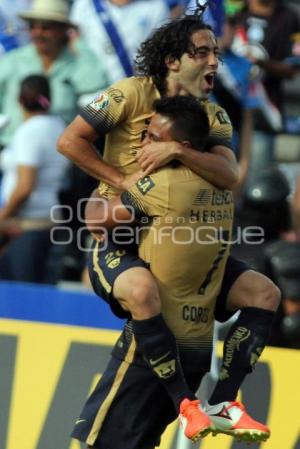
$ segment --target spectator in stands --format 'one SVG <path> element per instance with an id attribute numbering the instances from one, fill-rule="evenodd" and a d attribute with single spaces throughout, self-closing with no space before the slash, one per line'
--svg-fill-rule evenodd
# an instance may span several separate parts
<path id="1" fill-rule="evenodd" d="M 216 101 L 225 109 L 229 116 L 233 127 L 233 148 L 239 160 L 240 166 L 240 177 L 237 189 L 240 191 L 246 178 L 249 164 L 253 126 L 253 117 L 254 109 L 258 107 L 258 101 L 256 93 L 256 86 L 258 82 L 255 77 L 253 64 L 246 57 L 236 54 L 232 49 L 232 45 L 237 26 L 237 22 L 235 17 L 229 15 L 224 22 L 222 36 L 219 40 L 219 45 L 222 52 L 222 64 L 220 64 L 215 80 L 213 94 Z"/>
<path id="2" fill-rule="evenodd" d="M 293 230 L 290 203 L 289 199 L 291 191 L 287 176 L 275 165 L 257 173 L 256 178 L 246 184 L 242 197 L 243 205 L 236 217 L 235 223 L 236 227 L 236 235 L 233 240 L 237 242 L 232 249 L 232 254 L 236 257 L 245 260 L 253 269 L 257 270 L 271 278 L 281 289 L 283 299 L 276 314 L 272 330 L 272 336 L 270 341 L 271 345 L 286 345 L 284 332 L 282 328 L 285 317 L 292 314 L 292 310 L 298 310 L 293 306 L 299 303 L 300 283 L 299 279 L 300 267 L 300 249 L 296 234 Z M 243 231 L 244 238 L 240 238 Z M 293 332 L 289 331 L 290 338 Z M 293 287 L 298 284 L 298 288 Z"/>
<path id="3" fill-rule="evenodd" d="M 28 41 L 29 37 L 26 25 L 18 18 L 16 13 L 19 9 L 24 10 L 29 7 L 31 0 L 16 0 L 12 2 L 11 0 L 0 0 L 0 58 L 5 53 L 20 46 Z M 7 125 L 8 121 L 6 117 L 0 112 L 0 131 Z"/>
<path id="4" fill-rule="evenodd" d="M 31 75 L 22 81 L 19 96 L 19 100 L 23 113 L 24 121 L 19 127 L 14 135 L 10 145 L 1 152 L 1 166 L 3 173 L 1 189 L 0 227 L 5 231 L 2 235 L 9 237 L 4 227 L 8 220 L 13 220 L 14 227 L 23 231 L 19 237 L 15 231 L 16 238 L 10 242 L 6 250 L 0 257 L 0 279 L 33 282 L 42 282 L 48 280 L 45 276 L 47 257 L 51 247 L 50 238 L 51 218 L 50 220 L 51 208 L 58 203 L 58 192 L 68 164 L 56 151 L 56 142 L 64 127 L 64 121 L 59 117 L 49 114 L 50 104 L 50 90 L 47 78 L 42 75 Z"/>
<path id="5" fill-rule="evenodd" d="M 300 239 L 300 174 L 298 173 L 295 184 L 295 191 L 292 200 L 292 205 L 291 203 L 292 210 L 292 214 L 293 224 L 299 241 Z"/>
<path id="6" fill-rule="evenodd" d="M 278 323 L 273 336 L 272 343 L 277 345 L 290 347 L 300 349 L 300 243 L 280 240 L 270 246 L 268 253 L 272 277 L 276 279 L 278 285 L 282 292 L 282 302 L 279 310 L 277 322 Z"/>
<path id="7" fill-rule="evenodd" d="M 0 112 L 9 118 L 10 122 L 1 134 L 0 144 L 4 145 L 9 143 L 12 135 L 22 120 L 22 115 L 17 101 L 20 82 L 25 76 L 36 73 L 42 73 L 47 75 L 50 82 L 52 94 L 52 112 L 59 115 L 68 123 L 74 118 L 77 112 L 77 105 L 80 95 L 98 90 L 106 86 L 107 82 L 101 64 L 88 49 L 75 51 L 68 47 L 69 40 L 68 31 L 71 25 L 68 16 L 68 0 L 34 0 L 30 10 L 18 15 L 29 24 L 32 43 L 11 51 L 3 56 L 0 61 Z"/>
<path id="8" fill-rule="evenodd" d="M 260 94 L 260 114 L 256 115 L 255 131 L 251 154 L 250 175 L 254 174 L 260 169 L 266 167 L 273 158 L 274 140 L 275 133 L 282 131 L 282 118 L 284 103 L 282 88 L 282 81 L 294 77 L 297 72 L 296 67 L 287 59 L 293 55 L 293 36 L 300 31 L 300 24 L 298 15 L 282 4 L 280 0 L 248 0 L 247 5 L 238 15 L 239 28 L 237 32 L 234 44 L 234 48 L 251 59 L 260 69 L 264 88 Z"/>
<path id="9" fill-rule="evenodd" d="M 165 0 L 165 1 L 169 8 L 171 13 L 171 18 L 174 19 L 181 16 L 184 12 L 187 6 L 188 6 L 189 0 Z"/>
<path id="10" fill-rule="evenodd" d="M 28 9 L 32 0 L 0 0 L 0 55 L 6 52 L 23 44 L 28 42 L 29 38 L 26 25 L 17 17 L 17 11 Z"/>
<path id="11" fill-rule="evenodd" d="M 224 22 L 225 16 L 224 8 L 224 4 L 223 0 L 219 0 L 215 2 L 210 1 L 206 0 L 188 0 L 186 5 L 187 9 L 186 10 L 186 14 L 192 14 L 197 9 L 198 5 L 205 5 L 206 9 L 204 14 L 204 18 L 205 22 L 209 24 L 214 29 L 214 33 L 218 38 L 222 34 L 222 30 Z"/>
<path id="12" fill-rule="evenodd" d="M 224 7 L 226 14 L 226 15 L 230 16 L 235 14 L 241 10 L 242 9 L 243 9 L 247 0 L 224 0 Z"/>
<path id="13" fill-rule="evenodd" d="M 105 67 L 110 84 L 126 76 L 131 76 L 134 71 L 133 62 L 135 58 L 137 49 L 142 41 L 144 41 L 155 27 L 159 26 L 170 17 L 170 12 L 165 0 L 147 0 L 91 0 L 87 2 L 86 0 L 74 0 L 71 12 L 71 21 L 78 26 L 83 38 L 94 52 L 100 61 L 105 62 Z"/>

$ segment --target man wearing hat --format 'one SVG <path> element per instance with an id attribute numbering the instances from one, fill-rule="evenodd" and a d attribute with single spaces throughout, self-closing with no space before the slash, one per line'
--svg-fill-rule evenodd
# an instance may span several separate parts
<path id="1" fill-rule="evenodd" d="M 49 77 L 53 101 L 51 112 L 59 115 L 68 123 L 74 118 L 77 112 L 78 99 L 81 95 L 94 92 L 105 87 L 107 83 L 105 74 L 101 64 L 87 48 L 70 49 L 69 31 L 72 26 L 69 20 L 69 8 L 67 0 L 33 0 L 31 8 L 27 11 L 19 14 L 20 18 L 27 22 L 30 31 L 31 43 L 8 53 L 0 61 L 0 112 L 8 118 L 9 124 L 1 134 L 0 145 L 6 145 L 10 140 L 13 133 L 21 121 L 21 114 L 17 102 L 17 97 L 21 80 L 31 74 L 43 73 Z"/>

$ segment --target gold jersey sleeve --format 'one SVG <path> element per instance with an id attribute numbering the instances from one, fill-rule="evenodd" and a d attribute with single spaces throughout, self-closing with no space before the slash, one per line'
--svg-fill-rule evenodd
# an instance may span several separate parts
<path id="1" fill-rule="evenodd" d="M 218 189 L 196 175 L 186 167 L 181 166 L 176 168 L 164 168 L 134 186 L 128 193 L 121 196 L 124 204 L 133 206 L 140 220 L 146 215 L 151 217 L 150 224 L 141 226 L 139 253 L 140 257 L 147 262 L 158 284 L 162 303 L 162 311 L 166 320 L 176 337 L 181 349 L 208 356 L 211 350 L 213 331 L 215 301 L 221 288 L 226 261 L 229 254 L 233 219 L 233 200 L 231 192 Z"/>
<path id="2" fill-rule="evenodd" d="M 117 82 L 102 92 L 86 106 L 81 109 L 80 113 L 94 128 L 99 134 L 105 134 L 111 131 L 116 126 L 132 114 L 137 101 L 138 89 L 138 85 L 135 81 L 135 78 L 127 78 Z"/>
<path id="3" fill-rule="evenodd" d="M 153 104 L 154 100 L 160 97 L 159 93 L 150 78 L 142 77 L 131 77 L 119 81 L 103 92 L 88 105 L 80 111 L 80 115 L 101 135 L 105 135 L 105 145 L 103 159 L 109 164 L 120 170 L 123 174 L 128 175 L 139 169 L 135 156 L 137 151 L 140 147 L 149 123 L 153 113 Z M 119 193 L 117 189 L 111 187 L 104 183 L 100 183 L 100 194 L 106 197 L 111 197 Z"/>
<path id="4" fill-rule="evenodd" d="M 231 122 L 226 112 L 223 108 L 216 104 L 205 100 L 202 104 L 207 113 L 209 119 L 210 127 L 210 132 L 208 142 L 206 148 L 208 149 L 216 145 L 221 145 L 232 149 L 232 127 Z"/>

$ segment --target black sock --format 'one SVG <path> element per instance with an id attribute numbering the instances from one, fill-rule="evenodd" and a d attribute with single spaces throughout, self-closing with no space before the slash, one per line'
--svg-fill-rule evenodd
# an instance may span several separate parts
<path id="1" fill-rule="evenodd" d="M 138 349 L 153 372 L 159 379 L 161 383 L 167 391 L 174 403 L 175 407 L 178 413 L 181 401 L 185 398 L 193 400 L 197 398 L 188 386 L 185 380 L 179 357 L 176 339 L 166 324 L 162 314 L 147 319 L 143 320 L 132 320 L 133 326 L 133 333 L 135 337 Z"/>
<path id="2" fill-rule="evenodd" d="M 247 307 L 242 309 L 238 318 L 229 331 L 224 342 L 223 349 L 223 359 L 219 378 L 209 401 L 211 405 L 226 401 L 232 401 L 236 399 L 240 387 L 246 375 L 254 369 L 256 363 L 268 341 L 275 312 L 253 307 Z"/>

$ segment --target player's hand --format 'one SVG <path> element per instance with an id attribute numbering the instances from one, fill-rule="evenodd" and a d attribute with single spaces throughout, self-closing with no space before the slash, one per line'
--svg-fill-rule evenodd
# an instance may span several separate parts
<path id="1" fill-rule="evenodd" d="M 143 177 L 152 173 L 157 169 L 167 164 L 172 160 L 175 159 L 182 147 L 180 143 L 173 141 L 171 142 L 150 142 L 143 144 L 141 149 L 137 153 L 136 158 L 139 164 L 143 171 Z"/>
<path id="2" fill-rule="evenodd" d="M 126 176 L 122 182 L 121 186 L 121 190 L 128 190 L 138 181 L 145 176 L 144 172 L 142 170 L 138 170 L 138 171 L 132 174 L 133 175 Z"/>

